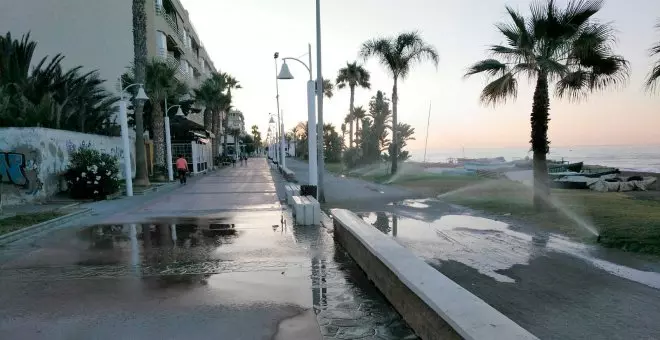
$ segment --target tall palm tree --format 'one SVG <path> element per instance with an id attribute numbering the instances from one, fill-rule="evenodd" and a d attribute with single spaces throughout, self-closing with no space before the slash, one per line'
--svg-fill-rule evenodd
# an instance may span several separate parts
<path id="1" fill-rule="evenodd" d="M 476 63 L 469 68 L 465 77 L 482 72 L 494 79 L 483 88 L 480 99 L 483 103 L 495 105 L 516 97 L 519 77 L 524 76 L 530 80 L 536 80 L 531 116 L 531 144 L 533 152 L 534 186 L 534 205 L 538 210 L 544 207 L 543 201 L 549 194 L 546 156 L 549 151 L 549 142 L 547 138 L 549 115 L 549 86 L 554 83 L 556 96 L 579 99 L 596 90 L 601 90 L 609 86 L 624 84 L 628 76 L 628 63 L 624 58 L 613 53 L 614 31 L 610 24 L 600 23 L 592 18 L 602 7 L 603 2 L 599 0 L 571 0 L 564 9 L 557 7 L 553 0 L 534 3 L 530 6 L 531 16 L 524 17 L 510 6 L 506 8 L 510 18 L 510 23 L 501 23 L 496 26 L 506 40 L 506 46 L 492 45 L 489 50 L 493 56 L 500 59 L 487 59 Z"/>
<path id="2" fill-rule="evenodd" d="M 366 116 L 366 110 L 361 106 L 356 106 L 358 107 L 354 107 L 353 116 L 355 120 L 356 128 L 356 132 L 355 141 L 357 147 L 359 145 L 360 133 L 360 124 L 362 121 Z"/>
<path id="3" fill-rule="evenodd" d="M 169 64 L 158 59 L 154 59 L 146 65 L 145 82 L 145 86 L 149 93 L 150 100 L 152 104 L 152 128 L 154 143 L 154 163 L 162 168 L 165 166 L 165 147 L 164 124 L 163 103 L 166 98 L 171 96 L 182 95 L 186 93 L 185 86 L 175 77 L 178 70 Z"/>
<path id="4" fill-rule="evenodd" d="M 145 7 L 146 0 L 132 0 L 132 7 L 133 31 L 134 69 L 134 76 L 137 83 L 145 84 L 145 78 L 147 59 L 147 22 Z M 135 101 L 134 106 L 136 136 L 135 145 L 136 169 L 134 185 L 148 186 L 150 184 L 148 176 L 145 145 L 143 136 L 144 128 L 143 112 L 144 102 L 140 101 Z"/>
<path id="5" fill-rule="evenodd" d="M 223 142 L 223 152 L 226 152 L 227 148 L 227 137 L 229 133 L 227 131 L 228 115 L 229 111 L 232 107 L 231 103 L 232 97 L 231 89 L 241 89 L 242 87 L 239 81 L 228 73 L 224 72 L 220 74 L 226 84 L 227 94 L 223 99 L 223 106 L 221 110 L 221 114 L 224 119 L 222 121 L 224 129 L 223 134 L 224 135 Z M 220 131 L 220 129 L 217 130 Z"/>
<path id="6" fill-rule="evenodd" d="M 439 57 L 435 48 L 424 41 L 418 32 L 406 32 L 400 34 L 396 37 L 378 38 L 367 41 L 362 46 L 360 53 L 361 56 L 366 59 L 372 56 L 376 57 L 382 65 L 386 67 L 393 79 L 392 104 L 392 127 L 398 126 L 398 83 L 399 79 L 404 80 L 409 74 L 412 67 L 417 63 L 425 61 L 430 61 L 437 67 Z M 392 157 L 392 163 L 391 170 L 392 174 L 396 173 L 398 169 L 398 152 L 399 148 L 396 142 L 397 138 L 393 138 Z M 394 136 L 394 127 L 392 130 Z"/>
<path id="7" fill-rule="evenodd" d="M 194 90 L 195 100 L 204 105 L 204 126 L 206 130 L 210 131 L 214 134 L 216 139 L 212 140 L 212 153 L 214 157 L 218 155 L 218 147 L 217 138 L 219 138 L 219 121 L 220 107 L 223 102 L 223 98 L 226 85 L 224 77 L 220 76 L 216 73 L 213 74 L 203 82 L 199 88 Z"/>
<path id="8" fill-rule="evenodd" d="M 652 57 L 658 57 L 658 59 L 655 63 L 648 77 L 645 86 L 650 90 L 654 90 L 658 86 L 658 82 L 660 82 L 660 40 L 654 45 L 653 45 L 649 52 Z M 655 27 L 660 32 L 660 20 L 659 20 Z"/>
<path id="9" fill-rule="evenodd" d="M 357 64 L 357 62 L 347 63 L 346 67 L 339 69 L 336 80 L 337 88 L 342 89 L 348 86 L 350 90 L 349 115 L 353 116 L 355 92 L 355 87 L 361 87 L 366 89 L 370 89 L 370 73 L 362 66 Z M 353 120 L 350 121 L 349 147 L 353 147 Z"/>

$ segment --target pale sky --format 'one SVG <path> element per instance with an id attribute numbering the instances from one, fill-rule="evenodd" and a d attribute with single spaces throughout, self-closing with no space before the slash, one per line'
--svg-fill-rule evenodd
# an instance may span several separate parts
<path id="1" fill-rule="evenodd" d="M 373 37 L 394 35 L 403 31 L 418 30 L 426 41 L 436 47 L 440 55 L 438 69 L 429 64 L 418 65 L 399 86 L 399 120 L 412 125 L 416 130 L 417 140 L 409 143 L 411 149 L 423 148 L 429 102 L 432 106 L 429 140 L 429 148 L 528 146 L 533 85 L 521 80 L 518 100 L 493 108 L 480 105 L 478 98 L 485 81 L 479 76 L 465 80 L 462 76 L 470 64 L 487 57 L 487 45 L 505 43 L 493 25 L 506 19 L 505 8 L 507 4 L 520 9 L 526 16 L 530 0 L 321 0 L 323 77 L 335 80 L 338 69 L 358 58 L 358 50 L 363 42 Z M 233 74 L 244 88 L 235 92 L 234 105 L 245 114 L 247 127 L 257 123 L 265 136 L 269 112 L 276 113 L 274 52 L 278 51 L 281 57 L 299 57 L 307 52 L 307 42 L 312 43 L 314 69 L 316 69 L 315 0 L 245 0 L 235 1 L 181 0 L 188 11 L 201 39 L 218 69 Z M 613 22 L 619 32 L 616 50 L 631 62 L 632 73 L 628 85 L 623 89 L 615 89 L 591 95 L 586 102 L 576 103 L 553 98 L 551 104 L 550 140 L 555 146 L 589 145 L 660 144 L 660 95 L 653 96 L 644 91 L 642 82 L 653 64 L 647 51 L 660 36 L 653 28 L 660 13 L 660 0 L 609 0 L 597 17 L 602 22 Z M 284 115 L 285 129 L 290 130 L 298 121 L 307 120 L 306 83 L 309 74 L 302 65 L 290 62 L 290 68 L 296 79 L 280 81 L 280 105 Z M 367 108 L 369 99 L 379 90 L 391 95 L 392 80 L 375 59 L 364 64 L 371 73 L 371 90 L 357 89 L 355 103 Z M 349 89 L 344 89 L 324 101 L 324 120 L 339 127 L 349 108 Z"/>

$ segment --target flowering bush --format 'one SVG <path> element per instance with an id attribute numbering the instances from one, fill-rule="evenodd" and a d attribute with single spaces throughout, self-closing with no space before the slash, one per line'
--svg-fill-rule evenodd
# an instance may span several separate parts
<path id="1" fill-rule="evenodd" d="M 119 166 L 117 158 L 108 154 L 100 153 L 99 151 L 91 149 L 79 149 L 70 156 L 70 162 L 66 177 L 71 197 L 76 198 L 91 199 L 104 199 L 105 197 L 118 191 L 120 186 L 119 175 Z"/>

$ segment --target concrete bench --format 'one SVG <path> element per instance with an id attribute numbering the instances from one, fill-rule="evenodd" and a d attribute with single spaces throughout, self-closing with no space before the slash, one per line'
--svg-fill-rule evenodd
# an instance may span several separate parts
<path id="1" fill-rule="evenodd" d="M 287 181 L 292 182 L 296 182 L 295 176 L 295 172 L 285 167 L 281 167 L 280 170 L 283 175 Z"/>
<path id="2" fill-rule="evenodd" d="M 288 205 L 293 205 L 293 196 L 299 196 L 301 192 L 300 191 L 300 186 L 295 184 L 286 184 L 285 187 L 286 197 L 286 201 Z"/>
<path id="3" fill-rule="evenodd" d="M 320 211 L 320 205 L 318 201 L 311 196 L 293 196 L 293 212 L 295 219 L 295 223 L 298 225 L 320 225 L 321 216 Z"/>

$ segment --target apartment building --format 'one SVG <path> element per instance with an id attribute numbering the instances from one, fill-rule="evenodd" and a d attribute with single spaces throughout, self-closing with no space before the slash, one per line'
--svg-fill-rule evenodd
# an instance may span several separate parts
<path id="1" fill-rule="evenodd" d="M 32 39 L 38 43 L 33 62 L 36 63 L 46 55 L 53 56 L 59 53 L 65 56 L 63 63 L 65 67 L 83 66 L 84 70 L 97 70 L 102 78 L 107 80 L 109 89 L 116 90 L 117 79 L 133 63 L 132 0 L 0 0 L 0 35 L 10 31 L 15 38 L 29 32 Z M 188 84 L 191 89 L 197 87 L 215 68 L 185 9 L 179 0 L 146 0 L 148 58 L 160 57 L 175 66 L 179 71 L 177 76 Z"/>

